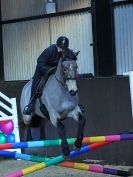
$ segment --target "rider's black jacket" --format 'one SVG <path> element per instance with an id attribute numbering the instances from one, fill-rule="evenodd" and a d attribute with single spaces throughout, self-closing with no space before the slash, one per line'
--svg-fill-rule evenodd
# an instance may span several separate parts
<path id="1" fill-rule="evenodd" d="M 61 53 L 57 51 L 57 47 L 56 44 L 52 44 L 52 45 L 45 49 L 38 58 L 37 60 L 37 64 L 36 69 L 37 71 L 42 73 L 42 74 L 46 73 L 46 71 L 52 67 L 56 67 L 58 64 L 59 60 L 61 57 Z M 72 49 L 71 51 L 69 48 L 65 51 L 69 54 L 69 56 L 73 55 Z"/>

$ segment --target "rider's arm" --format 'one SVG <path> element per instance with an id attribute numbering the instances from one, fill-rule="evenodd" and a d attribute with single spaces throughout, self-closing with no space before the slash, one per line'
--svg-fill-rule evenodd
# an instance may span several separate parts
<path id="1" fill-rule="evenodd" d="M 36 65 L 37 70 L 38 70 L 42 73 L 46 73 L 47 70 L 51 68 L 52 67 L 47 64 L 50 57 L 50 54 L 48 48 L 44 50 L 38 58 L 37 61 L 37 67 Z"/>

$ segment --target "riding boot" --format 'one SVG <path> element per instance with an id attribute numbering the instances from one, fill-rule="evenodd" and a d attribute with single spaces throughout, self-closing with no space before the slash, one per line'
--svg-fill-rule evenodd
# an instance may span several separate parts
<path id="1" fill-rule="evenodd" d="M 34 110 L 35 106 L 36 99 L 37 97 L 37 92 L 36 94 L 37 87 L 39 83 L 42 76 L 37 70 L 36 70 L 34 75 L 32 79 L 34 79 L 32 81 L 31 92 L 30 101 L 28 105 L 26 105 L 23 111 L 23 114 L 26 115 L 31 115 Z"/>
<path id="2" fill-rule="evenodd" d="M 31 97 L 30 103 L 26 106 L 25 107 L 23 111 L 23 114 L 26 115 L 31 115 L 32 113 L 33 111 L 34 113 L 36 99 L 36 97 L 35 95 L 32 99 Z"/>
<path id="3" fill-rule="evenodd" d="M 39 94 L 43 93 L 41 92 L 42 90 L 42 86 L 43 88 L 46 82 L 46 78 L 47 80 L 48 76 L 54 72 L 55 74 L 55 70 L 56 68 L 54 67 L 50 69 L 48 68 L 46 72 L 45 74 L 44 72 L 44 79 L 42 79 L 43 82 L 45 82 L 41 84 L 40 81 L 41 83 L 41 79 L 43 75 L 41 75 L 43 74 L 37 71 L 39 70 L 36 70 L 33 78 L 31 90 L 31 94 L 30 103 L 24 108 L 23 113 L 25 115 L 31 115 L 32 113 L 33 111 L 34 113 L 35 106 L 36 98 L 40 96 Z M 39 82 L 41 86 L 40 88 L 39 84 Z"/>

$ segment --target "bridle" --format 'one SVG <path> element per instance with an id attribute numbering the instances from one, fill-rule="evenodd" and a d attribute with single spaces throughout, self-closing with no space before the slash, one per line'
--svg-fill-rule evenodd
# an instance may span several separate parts
<path id="1" fill-rule="evenodd" d="M 76 80 L 76 77 L 65 77 L 64 70 L 63 72 L 63 67 L 62 63 L 65 61 L 69 61 L 73 59 L 66 58 L 62 58 L 61 61 L 61 71 L 63 79 L 63 82 L 57 78 L 57 77 L 55 74 L 55 79 L 63 86 L 67 89 L 66 79 L 67 80 Z"/>

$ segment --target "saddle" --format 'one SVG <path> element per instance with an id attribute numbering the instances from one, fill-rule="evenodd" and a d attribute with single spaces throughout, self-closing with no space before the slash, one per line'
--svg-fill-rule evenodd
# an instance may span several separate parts
<path id="1" fill-rule="evenodd" d="M 41 97 L 41 96 L 43 92 L 43 90 L 50 75 L 55 73 L 56 71 L 56 67 L 53 67 L 51 68 L 44 74 L 39 82 L 38 86 L 37 87 L 35 95 L 36 94 L 39 96 L 37 97 Z"/>
<path id="2" fill-rule="evenodd" d="M 32 97 L 38 98 L 40 103 L 40 109 L 43 115 L 47 117 L 49 120 L 49 117 L 50 119 L 49 114 L 45 106 L 42 101 L 41 97 L 43 92 L 43 90 L 47 82 L 50 75 L 55 73 L 56 71 L 56 67 L 54 67 L 50 68 L 42 77 L 41 80 L 40 80 L 38 85 L 34 96 Z"/>

